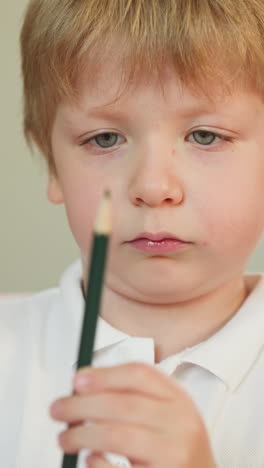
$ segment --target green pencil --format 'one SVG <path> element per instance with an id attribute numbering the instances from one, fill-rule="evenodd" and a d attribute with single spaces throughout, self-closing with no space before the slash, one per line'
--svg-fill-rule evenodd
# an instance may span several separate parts
<path id="1" fill-rule="evenodd" d="M 77 369 L 86 366 L 91 365 L 92 361 L 95 335 L 98 315 L 99 315 L 104 275 L 107 254 L 107 250 L 110 232 L 110 193 L 106 191 L 99 209 L 94 229 L 93 245 L 87 284 L 85 306 L 80 343 L 77 365 Z M 65 454 L 63 458 L 62 468 L 76 468 L 78 459 L 78 454 L 70 455 Z"/>

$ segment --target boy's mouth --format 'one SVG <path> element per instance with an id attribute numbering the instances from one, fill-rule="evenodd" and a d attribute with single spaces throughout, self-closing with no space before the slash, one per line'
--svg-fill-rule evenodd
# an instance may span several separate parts
<path id="1" fill-rule="evenodd" d="M 139 234 L 136 238 L 128 242 L 132 247 L 144 252 L 157 253 L 169 253 L 177 251 L 182 249 L 191 243 L 176 237 L 171 233 L 167 232 L 152 233 L 144 232 Z"/>
<path id="2" fill-rule="evenodd" d="M 168 239 L 180 242 L 187 242 L 183 240 L 179 238 L 178 238 L 173 234 L 169 232 L 163 231 L 164 232 L 152 233 L 148 232 L 144 232 L 140 233 L 135 239 L 132 240 L 143 239 L 141 238 L 147 239 L 151 241 L 161 241 L 165 239 Z"/>

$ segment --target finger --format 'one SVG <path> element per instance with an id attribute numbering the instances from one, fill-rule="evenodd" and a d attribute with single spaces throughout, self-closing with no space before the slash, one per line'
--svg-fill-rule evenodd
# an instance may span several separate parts
<path id="1" fill-rule="evenodd" d="M 162 399 L 173 398 L 177 392 L 181 394 L 185 393 L 183 389 L 173 380 L 154 367 L 143 363 L 130 363 L 125 365 L 103 368 L 95 368 L 87 367 L 78 371 L 74 379 L 74 387 L 77 393 L 81 394 L 84 393 L 103 392 L 107 390 L 132 391 L 142 393 Z"/>
<path id="2" fill-rule="evenodd" d="M 139 425 L 150 428 L 153 430 L 167 432 L 172 430 L 171 427 L 175 428 L 175 421 L 179 421 L 184 406 L 180 399 L 175 399 L 172 403 L 165 400 L 155 400 L 140 394 L 109 392 L 89 395 L 66 397 L 56 401 L 51 407 L 50 413 L 55 420 L 65 422 L 69 424 L 87 421 L 96 423 L 109 422 L 124 422 Z M 185 419 L 187 417 L 185 411 Z"/>
<path id="3" fill-rule="evenodd" d="M 161 434 L 158 434 L 149 430 L 125 424 L 98 424 L 93 425 L 86 425 L 76 426 L 67 430 L 60 434 L 59 439 L 59 444 L 64 452 L 70 454 L 76 453 L 83 449 L 88 449 L 94 451 L 115 453 L 126 457 L 130 460 L 132 464 L 156 466 L 156 462 L 160 454 L 170 453 L 172 448 L 170 438 L 165 437 Z"/>

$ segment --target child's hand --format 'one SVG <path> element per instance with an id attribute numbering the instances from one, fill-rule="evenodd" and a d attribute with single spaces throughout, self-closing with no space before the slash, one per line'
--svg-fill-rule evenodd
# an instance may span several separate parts
<path id="1" fill-rule="evenodd" d="M 75 395 L 60 399 L 52 405 L 51 414 L 54 419 L 68 423 L 72 426 L 59 436 L 61 448 L 67 453 L 75 453 L 83 448 L 98 452 L 113 452 L 127 457 L 133 467 L 166 468 L 216 468 L 215 464 L 204 424 L 193 402 L 186 392 L 170 378 L 149 365 L 138 363 L 132 363 L 108 368 L 85 368 L 77 373 L 74 382 Z M 89 467 L 96 468 L 106 468 L 113 466 L 100 456 L 89 461 Z M 87 425 L 81 424 L 86 421 L 94 423 Z"/>

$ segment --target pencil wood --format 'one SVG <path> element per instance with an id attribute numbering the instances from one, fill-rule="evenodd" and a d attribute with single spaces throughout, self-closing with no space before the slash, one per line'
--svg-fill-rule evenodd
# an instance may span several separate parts
<path id="1" fill-rule="evenodd" d="M 94 238 L 93 249 L 93 253 L 92 257 L 87 290 L 84 316 L 79 355 L 77 363 L 77 368 L 83 367 L 91 364 L 95 334 L 96 330 L 97 320 L 99 312 L 101 300 L 101 295 L 103 286 L 104 272 L 108 242 L 109 237 L 105 235 L 96 234 Z"/>
<path id="2" fill-rule="evenodd" d="M 98 211 L 95 223 L 95 227 L 94 229 L 95 233 L 106 234 L 104 235 L 109 235 L 111 230 L 111 223 L 110 216 L 111 218 L 110 209 L 110 193 L 109 191 L 105 191 L 104 196 Z"/>
<path id="3" fill-rule="evenodd" d="M 81 335 L 79 351 L 77 363 L 77 368 L 91 365 L 92 361 L 94 343 L 96 332 L 97 321 L 100 309 L 101 300 L 103 285 L 110 229 L 110 198 L 109 193 L 105 193 L 99 209 L 95 225 L 92 253 L 88 277 L 88 283 L 86 293 L 85 307 Z M 62 468 L 76 468 L 78 459 L 78 454 L 72 455 L 64 455 L 63 459 Z"/>

